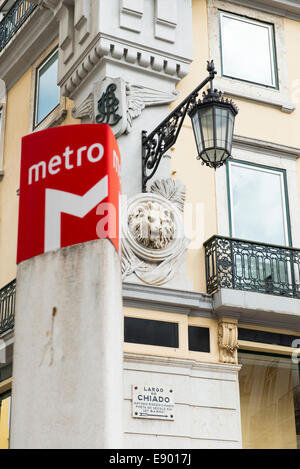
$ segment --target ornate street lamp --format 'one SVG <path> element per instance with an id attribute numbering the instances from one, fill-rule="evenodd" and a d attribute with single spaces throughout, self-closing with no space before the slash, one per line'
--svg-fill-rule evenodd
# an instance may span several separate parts
<path id="1" fill-rule="evenodd" d="M 142 137 L 142 178 L 143 192 L 145 192 L 147 183 L 154 175 L 158 167 L 163 155 L 176 141 L 187 113 L 191 117 L 194 134 L 198 151 L 198 159 L 201 159 L 203 164 L 215 169 L 223 165 L 231 155 L 233 134 L 235 117 L 238 112 L 236 105 L 230 100 L 224 99 L 219 91 L 214 89 L 213 84 L 213 80 L 216 74 L 214 62 L 209 60 L 207 67 L 209 76 L 180 104 L 149 135 L 144 130 Z M 210 87 L 206 93 L 204 91 L 202 100 L 197 100 L 200 90 L 209 83 L 210 81 Z"/>

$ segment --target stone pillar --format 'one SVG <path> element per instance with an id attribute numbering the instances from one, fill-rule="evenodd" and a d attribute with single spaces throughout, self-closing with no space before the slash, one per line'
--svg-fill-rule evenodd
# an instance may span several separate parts
<path id="1" fill-rule="evenodd" d="M 112 243 L 105 239 L 76 245 L 41 255 L 19 264 L 17 278 L 13 397 L 11 431 L 11 448 L 122 448 L 122 413 L 123 325 L 120 268 L 120 259 Z"/>

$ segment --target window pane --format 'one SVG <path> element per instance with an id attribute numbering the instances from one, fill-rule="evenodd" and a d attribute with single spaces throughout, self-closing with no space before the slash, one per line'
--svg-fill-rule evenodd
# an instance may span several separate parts
<path id="1" fill-rule="evenodd" d="M 241 163 L 230 163 L 230 183 L 231 215 L 231 229 L 233 237 L 272 244 L 285 245 L 289 245 L 289 241 L 287 231 L 287 211 L 285 199 L 284 187 L 283 172 L 274 170 L 270 170 Z"/>
<path id="2" fill-rule="evenodd" d="M 38 98 L 37 106 L 36 125 L 40 122 L 59 104 L 60 92 L 59 86 L 57 85 L 58 63 L 58 51 L 38 70 L 38 85 L 37 100 Z"/>
<path id="3" fill-rule="evenodd" d="M 215 110 L 216 116 L 215 114 L 216 124 L 216 135 L 217 141 L 216 139 L 217 146 L 222 148 L 226 147 L 226 139 L 228 110 L 216 107 Z"/>
<path id="4" fill-rule="evenodd" d="M 275 66 L 274 35 L 273 26 L 268 24 L 229 14 L 221 13 L 221 31 L 223 75 L 269 86 L 276 87 Z"/>
<path id="5" fill-rule="evenodd" d="M 198 153 L 200 154 L 203 149 L 202 140 L 201 136 L 199 120 L 199 115 L 197 111 L 192 118 L 192 123 L 195 136 L 197 145 Z"/>
<path id="6" fill-rule="evenodd" d="M 202 128 L 205 145 L 206 148 L 213 147 L 214 145 L 213 123 L 213 109 L 211 108 L 207 108 L 200 110 L 201 116 Z"/>
<path id="7" fill-rule="evenodd" d="M 169 322 L 126 317 L 124 318 L 124 340 L 125 342 L 157 346 L 179 348 L 178 324 Z"/>
<path id="8" fill-rule="evenodd" d="M 239 362 L 242 366 L 239 376 L 243 449 L 295 449 L 300 448 L 300 422 L 299 418 L 300 392 L 298 366 L 292 362 L 291 358 L 273 357 L 239 353 Z"/>
<path id="9" fill-rule="evenodd" d="M 199 352 L 210 353 L 210 345 L 209 328 L 200 327 L 192 326 L 188 326 L 188 336 L 189 350 Z"/>

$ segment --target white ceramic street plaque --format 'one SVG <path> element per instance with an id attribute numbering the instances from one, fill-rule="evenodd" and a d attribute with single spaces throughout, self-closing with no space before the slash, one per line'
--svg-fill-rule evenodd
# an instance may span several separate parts
<path id="1" fill-rule="evenodd" d="M 132 417 L 137 418 L 155 419 L 164 420 L 174 420 L 175 401 L 174 398 L 174 389 L 169 386 L 164 386 L 132 385 Z"/>

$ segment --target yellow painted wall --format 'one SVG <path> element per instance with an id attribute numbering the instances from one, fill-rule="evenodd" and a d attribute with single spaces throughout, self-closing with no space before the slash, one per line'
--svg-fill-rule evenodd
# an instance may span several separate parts
<path id="1" fill-rule="evenodd" d="M 18 213 L 18 197 L 16 192 L 19 187 L 19 174 L 20 162 L 21 138 L 28 133 L 30 102 L 31 70 L 28 70 L 12 89 L 8 92 L 6 114 L 4 161 L 4 176 L 0 184 L 0 286 L 3 286 L 16 277 L 16 256 Z"/>
<path id="2" fill-rule="evenodd" d="M 196 216 L 198 209 L 198 217 L 201 223 L 200 230 L 200 236 L 202 243 L 217 232 L 215 181 L 214 171 L 204 166 L 196 159 L 197 153 L 191 122 L 187 115 L 181 133 L 172 152 L 171 165 L 174 178 L 182 181 L 186 187 L 186 201 L 193 213 L 193 229 L 196 230 Z M 177 88 L 180 94 L 178 102 L 174 103 L 173 108 L 198 85 L 207 75 L 206 67 L 209 56 L 208 43 L 207 14 L 206 0 L 193 0 L 193 29 L 194 51 L 194 60 L 190 68 L 190 72 L 179 84 Z M 195 291 L 206 292 L 206 286 L 204 262 L 204 249 L 200 246 L 196 249 L 189 249 L 187 253 L 187 269 L 188 275 L 192 280 Z"/>
<path id="3" fill-rule="evenodd" d="M 9 445 L 9 405 L 10 397 L 5 399 L 4 399 L 0 408 L 0 450 L 3 449 L 8 449 Z"/>
<path id="4" fill-rule="evenodd" d="M 194 317 L 189 317 L 185 314 L 171 313 L 133 308 L 124 307 L 124 317 L 145 318 L 152 320 L 170 322 L 178 324 L 178 331 L 179 347 L 177 348 L 130 343 L 124 343 L 124 352 L 145 355 L 151 355 L 172 358 L 192 359 L 192 360 L 205 362 L 218 363 L 219 359 L 219 353 L 217 341 L 218 333 L 218 325 L 216 320 L 206 318 Z M 210 338 L 210 353 L 196 352 L 189 350 L 188 335 L 188 326 L 202 327 L 209 328 Z"/>
<path id="5" fill-rule="evenodd" d="M 0 184 L 0 288 L 4 286 L 16 277 L 16 258 L 17 238 L 18 216 L 18 206 L 19 200 L 16 192 L 19 187 L 20 157 L 21 151 L 21 138 L 29 133 L 28 132 L 32 108 L 30 101 L 32 81 L 34 74 L 31 66 L 26 72 L 8 93 L 6 115 L 4 159 L 4 176 Z M 72 101 L 66 99 L 66 107 L 68 113 L 63 125 L 75 124 L 81 122 L 72 118 L 71 111 L 73 105 Z"/>
<path id="6" fill-rule="evenodd" d="M 245 100 L 234 98 L 240 110 L 236 119 L 235 134 L 238 135 L 267 141 L 289 146 L 300 148 L 300 61 L 298 60 L 300 39 L 300 23 L 292 20 L 285 20 L 286 45 L 287 49 L 287 60 L 291 97 L 296 99 L 291 99 L 298 108 L 291 114 L 287 114 L 275 108 L 265 105 L 258 104 Z M 187 117 L 177 142 L 171 154 L 171 165 L 173 177 L 182 181 L 186 186 L 186 202 L 193 205 L 194 223 L 196 215 L 197 206 L 200 213 L 204 210 L 203 217 L 203 226 L 200 226 L 200 237 L 204 241 L 217 232 L 215 181 L 215 171 L 201 165 L 200 161 L 196 160 L 197 153 L 190 119 Z M 179 83 L 177 88 L 180 93 L 179 100 L 172 105 L 172 109 L 186 96 L 207 76 L 206 67 L 208 59 L 214 59 L 210 56 L 208 34 L 208 20 L 206 0 L 193 0 L 193 20 L 194 60 L 190 68 L 190 73 Z M 196 291 L 206 292 L 206 286 L 204 260 L 204 248 L 200 247 L 196 249 L 189 249 L 187 253 L 187 270 Z M 298 192 L 300 204 L 300 158 L 297 163 L 298 177 Z M 297 79 L 299 83 L 297 88 Z"/>

